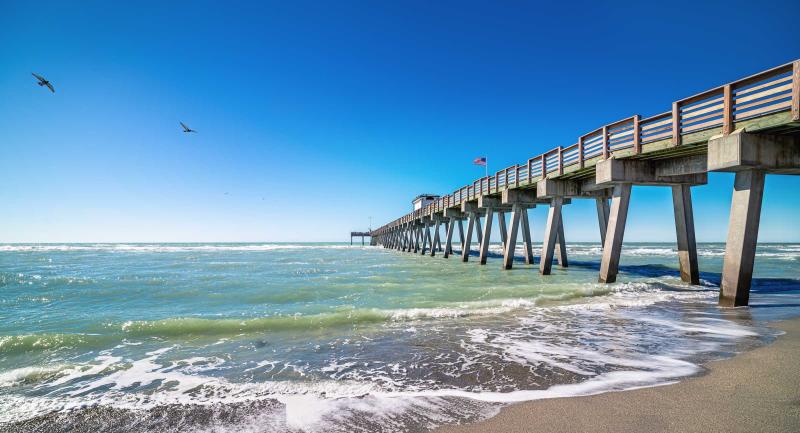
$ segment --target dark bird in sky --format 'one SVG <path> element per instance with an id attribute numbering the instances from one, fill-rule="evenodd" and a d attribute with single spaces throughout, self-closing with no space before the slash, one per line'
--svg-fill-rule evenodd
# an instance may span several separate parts
<path id="1" fill-rule="evenodd" d="M 37 85 L 41 86 L 45 86 L 48 87 L 51 91 L 51 92 L 55 93 L 55 92 L 54 88 L 50 82 L 43 77 L 35 73 L 31 73 L 38 81 Z"/>
<path id="2" fill-rule="evenodd" d="M 183 122 L 179 122 L 182 128 L 183 128 L 183 132 L 188 133 L 196 133 L 197 131 L 190 128 L 185 124 Z"/>

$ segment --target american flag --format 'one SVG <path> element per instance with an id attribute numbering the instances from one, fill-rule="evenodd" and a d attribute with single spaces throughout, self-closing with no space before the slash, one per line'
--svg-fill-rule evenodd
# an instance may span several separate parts
<path id="1" fill-rule="evenodd" d="M 487 164 L 487 158 L 485 157 L 479 157 L 474 159 L 473 163 L 476 165 L 486 166 Z"/>

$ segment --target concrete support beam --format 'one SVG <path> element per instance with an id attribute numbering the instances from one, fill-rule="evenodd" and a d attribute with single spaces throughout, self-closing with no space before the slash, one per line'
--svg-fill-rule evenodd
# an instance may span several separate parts
<path id="1" fill-rule="evenodd" d="M 599 186 L 594 183 L 594 178 L 578 180 L 548 179 L 542 179 L 536 183 L 536 192 L 538 201 L 548 203 L 551 198 L 558 196 L 564 198 L 563 204 L 569 204 L 572 198 L 593 198 L 607 195 L 607 186 Z"/>
<path id="2" fill-rule="evenodd" d="M 754 134 L 748 133 L 742 128 L 726 136 L 714 136 L 708 140 L 708 170 L 715 171 L 763 170 L 771 173 L 800 174 L 800 136 L 784 135 L 779 136 Z"/>
<path id="3" fill-rule="evenodd" d="M 459 237 L 461 245 L 462 250 L 464 249 L 465 235 L 464 236 L 463 222 L 462 220 L 458 220 L 458 227 Z"/>
<path id="4" fill-rule="evenodd" d="M 416 228 L 417 237 L 414 252 L 417 253 L 421 250 L 422 246 L 422 243 L 424 239 L 424 232 L 422 224 L 418 224 Z"/>
<path id="5" fill-rule="evenodd" d="M 461 210 L 453 208 L 448 208 L 450 209 L 445 209 L 443 212 L 443 216 L 444 218 L 455 219 L 463 219 L 465 218 L 465 214 Z"/>
<path id="6" fill-rule="evenodd" d="M 708 158 L 705 154 L 671 158 L 656 161 L 654 165 L 654 172 L 657 177 L 682 176 L 682 175 L 696 173 L 706 173 L 708 170 L 707 166 Z"/>
<path id="7" fill-rule="evenodd" d="M 505 217 L 505 212 L 499 210 L 497 213 L 499 228 L 503 250 L 505 248 L 507 241 L 507 236 L 508 236 Z"/>
<path id="8" fill-rule="evenodd" d="M 491 208 L 501 208 L 502 204 L 500 198 L 485 196 L 479 196 L 477 203 L 478 207 L 482 209 Z"/>
<path id="9" fill-rule="evenodd" d="M 421 217 L 420 220 L 420 233 L 422 245 L 421 244 L 420 254 L 425 255 L 429 248 L 433 248 L 432 239 L 430 228 L 432 223 L 432 218 L 428 217 Z"/>
<path id="10" fill-rule="evenodd" d="M 682 280 L 691 284 L 699 284 L 699 275 L 692 204 L 691 191 L 689 185 L 677 185 L 672 187 L 673 202 L 677 239 L 680 272 Z"/>
<path id="11" fill-rule="evenodd" d="M 536 191 L 532 189 L 525 190 L 515 189 L 507 189 L 502 191 L 501 198 L 501 205 L 508 206 L 516 204 L 524 205 L 528 208 L 534 208 L 537 202 Z"/>
<path id="12" fill-rule="evenodd" d="M 561 197 L 557 196 L 552 199 L 548 213 L 548 217 L 543 241 L 542 254 L 540 260 L 540 273 L 543 275 L 548 275 L 551 273 L 552 261 L 561 218 L 561 211 L 563 200 Z"/>
<path id="13" fill-rule="evenodd" d="M 430 223 L 431 222 L 427 221 L 423 223 L 422 230 L 422 244 L 420 252 L 421 255 L 425 255 L 427 246 L 431 244 L 431 249 L 434 249 L 431 241 Z"/>
<path id="14" fill-rule="evenodd" d="M 472 212 L 477 212 L 478 208 L 477 200 L 473 201 L 466 201 L 462 202 L 461 207 L 461 212 L 464 214 L 468 214 Z"/>
<path id="15" fill-rule="evenodd" d="M 443 250 L 441 241 L 441 237 L 439 231 L 439 224 L 437 224 L 436 232 L 435 236 L 434 245 L 438 252 L 442 252 Z M 442 221 L 442 225 L 446 225 L 446 220 Z"/>
<path id="16" fill-rule="evenodd" d="M 596 199 L 596 204 L 600 233 L 601 241 L 601 245 L 605 245 L 605 237 L 607 229 L 608 224 L 609 212 L 609 203 L 607 198 L 604 197 Z"/>
<path id="17" fill-rule="evenodd" d="M 503 269 L 512 269 L 518 231 L 522 213 L 527 213 L 527 209 L 519 204 L 512 205 L 512 210 L 510 218 L 510 224 L 506 242 L 504 244 L 504 250 Z"/>
<path id="18" fill-rule="evenodd" d="M 492 224 L 494 211 L 492 207 L 487 207 L 485 211 L 486 218 L 484 230 L 482 239 L 480 247 L 480 264 L 485 265 L 487 261 L 488 251 L 490 243 L 491 231 Z"/>
<path id="19" fill-rule="evenodd" d="M 542 179 L 536 183 L 537 199 L 551 199 L 555 197 L 572 197 L 580 195 L 580 188 L 578 182 L 568 180 L 546 179 Z"/>
<path id="20" fill-rule="evenodd" d="M 605 160 L 599 161 L 596 166 L 595 182 L 597 186 L 609 186 L 622 183 L 659 186 L 664 185 L 668 186 L 678 184 L 701 185 L 707 183 L 707 173 L 691 173 L 690 167 L 687 167 L 687 172 L 682 174 L 668 175 L 658 175 L 660 165 L 659 161 L 643 160 L 622 160 L 612 157 Z"/>
<path id="21" fill-rule="evenodd" d="M 522 236 L 525 249 L 525 264 L 533 264 L 533 257 L 529 223 L 527 209 L 535 207 L 537 202 L 536 191 L 532 189 L 526 190 L 521 190 L 517 189 L 511 190 L 506 190 L 502 191 L 501 204 L 507 206 L 511 204 L 512 208 L 507 235 L 504 239 L 504 258 L 503 265 L 504 269 L 512 269 L 518 233 L 521 225 Z M 501 225 L 501 234 L 504 228 Z"/>
<path id="22" fill-rule="evenodd" d="M 430 256 L 434 258 L 437 249 L 440 249 L 440 230 L 441 218 L 437 217 L 434 220 L 434 225 L 433 238 L 431 246 Z"/>
<path id="23" fill-rule="evenodd" d="M 469 213 L 466 234 L 463 239 L 462 256 L 462 261 L 467 262 L 469 258 L 471 240 L 476 222 L 476 220 L 479 224 L 479 219 L 476 211 L 474 211 Z"/>
<path id="24" fill-rule="evenodd" d="M 604 283 L 614 283 L 616 280 L 626 221 L 632 186 L 630 183 L 623 183 L 614 186 L 611 200 L 611 204 L 601 263 L 599 282 Z"/>
<path id="25" fill-rule="evenodd" d="M 563 218 L 559 218 L 559 221 L 557 237 L 555 248 L 555 252 L 556 258 L 558 262 L 560 267 L 568 267 L 568 263 L 566 247 L 566 243 L 564 235 Z"/>
<path id="26" fill-rule="evenodd" d="M 748 305 L 756 248 L 764 186 L 765 176 L 764 171 L 758 170 L 737 171 L 735 178 L 724 261 L 719 304 L 726 307 L 732 307 Z"/>
<path id="27" fill-rule="evenodd" d="M 521 212 L 522 221 L 521 219 L 522 227 L 523 241 L 525 248 L 525 264 L 534 264 L 534 259 L 532 249 L 531 231 L 529 222 L 527 208 Z"/>
<path id="28" fill-rule="evenodd" d="M 402 227 L 397 227 L 395 230 L 395 236 L 394 249 L 400 251 L 402 247 L 402 236 L 403 234 Z"/>
<path id="29" fill-rule="evenodd" d="M 452 242 L 453 234 L 455 227 L 456 223 L 456 219 L 450 218 L 447 223 L 446 230 L 446 240 L 443 255 L 444 258 L 449 258 L 449 255 L 452 254 Z"/>
<path id="30" fill-rule="evenodd" d="M 609 187 L 605 185 L 598 185 L 596 182 L 596 176 L 579 180 L 576 182 L 579 182 L 581 191 L 591 192 L 606 191 Z"/>
<path id="31" fill-rule="evenodd" d="M 475 212 L 476 216 L 476 228 L 477 240 L 479 248 L 480 249 L 481 244 L 483 240 L 483 234 L 481 218 L 480 214 L 477 211 Z"/>
<path id="32" fill-rule="evenodd" d="M 457 225 L 462 250 L 463 248 L 464 234 L 462 221 L 466 218 L 466 214 L 459 209 L 454 208 L 444 209 L 443 215 L 448 221 L 446 235 L 446 242 L 444 250 L 444 257 L 447 258 L 453 254 L 452 246 L 453 232 Z"/>

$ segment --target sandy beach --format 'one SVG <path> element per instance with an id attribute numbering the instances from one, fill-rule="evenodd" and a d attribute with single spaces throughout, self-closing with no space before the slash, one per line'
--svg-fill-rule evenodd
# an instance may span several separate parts
<path id="1" fill-rule="evenodd" d="M 446 426 L 435 431 L 442 433 L 501 432 L 506 433 L 555 432 L 800 432 L 800 375 L 797 370 L 800 357 L 800 319 L 775 322 L 773 326 L 786 332 L 772 344 L 738 355 L 734 358 L 710 363 L 706 374 L 672 385 L 589 396 L 532 401 L 507 407 L 496 416 L 480 423 L 456 426 Z"/>

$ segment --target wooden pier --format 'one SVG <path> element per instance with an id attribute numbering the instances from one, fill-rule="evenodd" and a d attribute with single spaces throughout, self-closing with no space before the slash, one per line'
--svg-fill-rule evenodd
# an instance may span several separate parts
<path id="1" fill-rule="evenodd" d="M 502 268 L 512 269 L 518 232 L 522 232 L 525 263 L 533 263 L 528 209 L 542 204 L 549 207 L 539 267 L 541 274 L 550 274 L 554 256 L 563 268 L 568 265 L 561 211 L 573 199 L 595 199 L 603 248 L 599 281 L 605 283 L 616 281 L 632 185 L 667 186 L 672 191 L 681 280 L 694 284 L 699 282 L 691 192 L 691 186 L 707 184 L 707 172 L 718 171 L 736 172 L 720 292 L 720 306 L 742 306 L 748 304 L 765 178 L 765 174 L 800 174 L 800 64 L 798 60 L 674 102 L 667 112 L 648 117 L 636 115 L 605 125 L 579 137 L 574 144 L 557 148 L 473 182 L 371 232 L 373 243 L 403 251 L 433 255 L 439 250 L 446 259 L 451 255 L 454 232 L 458 230 L 463 261 L 468 261 L 473 233 L 477 231 L 480 264 L 486 264 L 493 217 L 497 214 L 504 254 Z M 441 246 L 440 225 L 445 229 L 445 245 Z M 511 215 L 507 227 L 505 215 L 508 211 Z"/>

